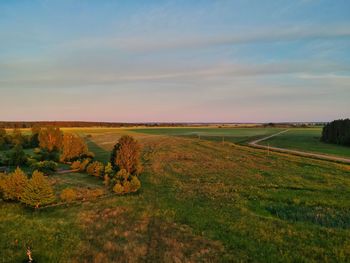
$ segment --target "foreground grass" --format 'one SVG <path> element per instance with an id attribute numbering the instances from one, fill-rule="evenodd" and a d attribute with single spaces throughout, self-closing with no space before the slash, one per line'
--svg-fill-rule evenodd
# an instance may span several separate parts
<path id="1" fill-rule="evenodd" d="M 322 130 L 321 128 L 308 128 L 304 129 L 291 129 L 287 132 L 262 142 L 260 143 L 264 145 L 269 144 L 271 146 L 283 148 L 296 150 L 300 150 L 310 152 L 320 153 L 343 157 L 350 157 L 350 147 L 343 146 L 339 145 L 325 143 L 320 141 Z"/>
<path id="2" fill-rule="evenodd" d="M 0 262 L 20 262 L 25 256 L 22 244 L 32 242 L 34 258 L 41 262 L 218 262 L 321 262 L 347 262 L 350 256 L 350 218 L 350 166 L 278 154 L 267 155 L 264 151 L 203 140 L 163 136 L 148 136 L 138 132 L 137 136 L 144 148 L 143 160 L 145 164 L 145 171 L 141 178 L 143 186 L 141 192 L 133 195 L 115 197 L 64 207 L 33 212 L 16 204 L 0 203 L 0 231 L 5 234 L 1 235 L 0 250 Z M 110 149 L 118 138 L 127 131 L 95 132 L 91 139 L 101 151 Z M 79 183 L 74 179 L 62 178 L 64 183 Z M 88 180 L 81 179 L 86 183 L 94 183 Z M 99 159 L 104 155 L 97 154 Z"/>

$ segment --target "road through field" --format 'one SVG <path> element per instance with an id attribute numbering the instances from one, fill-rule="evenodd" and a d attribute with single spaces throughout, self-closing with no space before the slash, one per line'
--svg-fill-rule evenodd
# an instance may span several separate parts
<path id="1" fill-rule="evenodd" d="M 257 148 L 270 150 L 279 152 L 292 154 L 302 156 L 326 160 L 339 162 L 348 163 L 350 164 L 350 160 L 349 158 L 345 158 L 328 155 L 324 154 L 320 154 L 307 152 L 297 150 L 293 150 L 284 148 L 275 147 L 267 146 L 259 144 L 261 142 L 267 140 L 271 138 L 287 132 L 290 130 L 288 129 L 263 138 L 258 139 L 248 143 L 249 146 Z"/>

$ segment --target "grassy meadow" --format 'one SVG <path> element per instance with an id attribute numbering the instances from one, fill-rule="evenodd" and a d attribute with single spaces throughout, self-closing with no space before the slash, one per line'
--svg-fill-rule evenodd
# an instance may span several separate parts
<path id="1" fill-rule="evenodd" d="M 271 146 L 289 149 L 305 151 L 331 155 L 345 157 L 350 157 L 350 148 L 345 146 L 325 143 L 320 141 L 321 134 L 322 132 L 322 128 L 295 128 L 291 129 L 287 132 L 271 138 L 265 141 L 262 141 L 261 144 L 265 145 L 269 144 Z"/>
<path id="2" fill-rule="evenodd" d="M 250 139 L 275 133 L 277 129 L 260 129 L 252 130 L 223 128 L 219 129 L 206 128 L 186 129 L 181 128 L 141 129 L 66 129 L 86 137 L 90 150 L 94 152 L 98 160 L 108 162 L 110 150 L 121 135 L 130 134 L 141 142 L 143 149 L 142 159 L 145 167 L 141 177 L 142 187 L 140 192 L 123 196 L 114 196 L 81 203 L 55 207 L 35 211 L 25 208 L 21 204 L 0 202 L 0 262 L 20 262 L 25 259 L 25 245 L 32 245 L 34 259 L 38 262 L 349 262 L 350 256 L 350 166 L 277 153 L 267 155 L 265 151 L 229 143 L 221 143 L 220 137 L 225 136 L 225 142 L 238 142 L 244 144 Z M 78 173 L 51 176 L 55 181 L 57 194 L 66 185 L 100 187 L 102 182 Z M 219 139 L 206 140 L 206 136 Z"/>

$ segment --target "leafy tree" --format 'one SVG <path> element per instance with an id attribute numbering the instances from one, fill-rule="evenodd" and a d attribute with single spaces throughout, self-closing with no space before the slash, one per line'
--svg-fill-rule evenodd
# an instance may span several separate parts
<path id="1" fill-rule="evenodd" d="M 24 138 L 22 134 L 20 129 L 16 128 L 14 130 L 13 128 L 12 139 L 12 144 L 15 145 L 23 145 L 24 141 Z"/>
<path id="2" fill-rule="evenodd" d="M 19 168 L 16 169 L 16 170 L 7 177 L 4 180 L 2 184 L 2 188 L 4 199 L 11 200 L 21 200 L 25 187 L 28 183 L 28 179 L 25 173 Z"/>
<path id="3" fill-rule="evenodd" d="M 39 206 L 46 205 L 51 203 L 54 202 L 55 198 L 53 190 L 50 184 L 43 174 L 43 173 L 36 171 L 34 171 L 31 178 L 25 187 L 22 195 L 21 202 L 22 202 L 32 207 L 39 208 Z"/>
<path id="4" fill-rule="evenodd" d="M 58 151 L 60 150 L 62 145 L 63 135 L 62 131 L 58 128 L 49 127 L 45 129 L 41 129 L 41 130 L 38 137 L 39 139 L 39 144 L 40 148 L 47 150 L 49 152 Z"/>
<path id="5" fill-rule="evenodd" d="M 11 165 L 18 166 L 22 165 L 26 163 L 27 159 L 25 152 L 23 151 L 23 147 L 19 144 L 17 144 L 8 154 L 9 164 Z"/>
<path id="6" fill-rule="evenodd" d="M 125 135 L 120 138 L 118 142 L 114 147 L 112 151 L 111 158 L 111 163 L 114 168 L 118 171 L 124 169 L 130 174 L 138 174 L 142 171 L 142 166 L 140 160 L 140 146 L 136 140 L 132 136 Z"/>
<path id="7" fill-rule="evenodd" d="M 36 125 L 32 127 L 31 130 L 32 133 L 30 139 L 30 144 L 32 148 L 39 147 L 39 135 L 41 131 L 41 127 Z"/>
<path id="8" fill-rule="evenodd" d="M 350 146 L 350 119 L 345 119 L 343 120 L 336 120 L 329 123 L 325 125 L 322 132 L 321 141 L 329 143 L 331 143 L 343 145 Z"/>
<path id="9" fill-rule="evenodd" d="M 63 137 L 62 149 L 61 158 L 60 156 L 61 161 L 70 161 L 78 158 L 88 153 L 88 148 L 85 142 L 82 138 L 70 133 L 65 133 Z"/>

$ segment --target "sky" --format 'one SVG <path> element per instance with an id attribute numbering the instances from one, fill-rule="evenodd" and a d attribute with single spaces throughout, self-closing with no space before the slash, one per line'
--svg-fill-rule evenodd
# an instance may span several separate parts
<path id="1" fill-rule="evenodd" d="M 70 120 L 124 122 L 240 122 L 329 121 L 335 119 L 350 117 L 350 1 L 346 0 L 270 0 L 231 0 L 136 1 L 54 0 L 29 1 L 0 0 L 0 121 L 43 120 Z"/>

